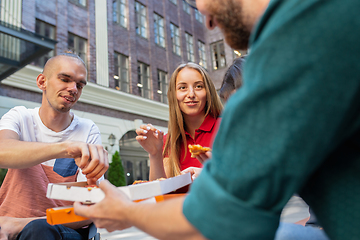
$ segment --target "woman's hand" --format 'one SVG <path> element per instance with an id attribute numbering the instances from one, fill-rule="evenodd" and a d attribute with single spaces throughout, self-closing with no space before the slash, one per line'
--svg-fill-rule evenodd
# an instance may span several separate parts
<path id="1" fill-rule="evenodd" d="M 186 169 L 181 172 L 181 174 L 183 174 L 190 173 L 191 175 L 191 177 L 193 181 L 198 177 L 201 172 L 202 168 L 192 167 L 190 167 Z"/>
<path id="2" fill-rule="evenodd" d="M 196 156 L 196 158 L 200 163 L 204 164 L 204 162 L 212 158 L 212 154 L 211 151 L 207 151 L 209 152 L 202 153 Z"/>
<path id="3" fill-rule="evenodd" d="M 136 131 L 137 135 L 136 139 L 144 149 L 146 151 L 151 155 L 156 156 L 162 155 L 163 141 L 163 137 L 164 133 L 160 130 L 155 128 L 153 125 L 149 124 L 145 125 L 141 125 Z"/>

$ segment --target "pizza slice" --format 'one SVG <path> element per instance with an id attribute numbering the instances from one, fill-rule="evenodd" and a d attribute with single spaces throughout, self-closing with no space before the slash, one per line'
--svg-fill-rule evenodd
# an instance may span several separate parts
<path id="1" fill-rule="evenodd" d="M 157 178 L 159 179 L 151 180 L 136 180 L 131 184 L 134 185 L 144 183 L 155 181 L 159 181 L 166 180 L 166 178 Z"/>
<path id="2" fill-rule="evenodd" d="M 90 191 L 95 188 L 100 188 L 95 184 L 91 184 L 93 185 L 89 185 L 83 186 L 89 190 L 87 191 Z"/>
<path id="3" fill-rule="evenodd" d="M 197 144 L 193 145 L 189 144 L 188 146 L 190 154 L 191 153 L 191 158 L 196 158 L 196 156 L 201 155 L 199 154 L 205 153 L 212 150 L 210 149 L 212 148 L 206 147 L 202 147 L 201 145 Z"/>

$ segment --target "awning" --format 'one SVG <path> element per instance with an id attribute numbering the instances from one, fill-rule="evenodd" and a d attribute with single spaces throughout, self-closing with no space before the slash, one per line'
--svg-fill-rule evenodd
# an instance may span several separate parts
<path id="1" fill-rule="evenodd" d="M 19 70 L 36 59 L 40 57 L 54 49 L 57 42 L 51 39 L 4 22 L 0 21 L 0 81 L 4 79 L 15 72 Z"/>

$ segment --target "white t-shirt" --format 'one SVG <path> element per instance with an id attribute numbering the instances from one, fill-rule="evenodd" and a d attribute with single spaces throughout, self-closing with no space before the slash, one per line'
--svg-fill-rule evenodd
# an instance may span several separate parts
<path id="1" fill-rule="evenodd" d="M 101 144 L 100 132 L 98 128 L 92 120 L 82 118 L 78 117 L 71 112 L 74 117 L 69 127 L 60 132 L 55 132 L 45 126 L 41 120 L 39 114 L 39 108 L 32 109 L 28 109 L 22 106 L 18 106 L 13 108 L 2 117 L 0 121 L 0 130 L 8 129 L 16 132 L 19 136 L 21 141 L 34 142 L 43 142 L 50 143 L 68 141 L 75 141 L 84 142 L 92 144 Z M 42 164 L 53 167 L 55 165 L 56 159 L 52 159 L 42 163 Z M 86 181 L 86 176 L 82 174 L 80 169 L 77 177 L 77 181 Z M 27 156 L 25 152 L 23 156 Z"/>

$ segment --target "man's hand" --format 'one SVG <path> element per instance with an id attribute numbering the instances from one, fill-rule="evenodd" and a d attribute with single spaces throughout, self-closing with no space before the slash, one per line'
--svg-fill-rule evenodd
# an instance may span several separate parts
<path id="1" fill-rule="evenodd" d="M 15 240 L 17 236 L 22 230 L 32 219 L 24 218 L 14 218 L 10 217 L 0 216 L 0 240 Z"/>
<path id="2" fill-rule="evenodd" d="M 126 209 L 134 203 L 127 198 L 124 194 L 109 182 L 105 180 L 100 183 L 100 188 L 105 194 L 105 198 L 100 202 L 93 205 L 82 205 L 81 203 L 77 202 L 74 203 L 74 209 L 76 214 L 82 216 L 86 217 L 91 219 L 98 228 L 106 228 L 110 232 L 117 230 L 121 230 L 132 226 L 127 222 L 127 218 Z"/>
<path id="3" fill-rule="evenodd" d="M 85 143 L 77 142 L 71 142 L 67 148 L 67 154 L 71 157 L 75 159 L 75 163 L 82 169 L 82 173 L 90 180 L 94 182 L 98 179 L 103 175 L 104 175 L 107 170 L 109 166 L 108 156 L 108 152 L 104 149 L 102 145 L 89 144 Z"/>

